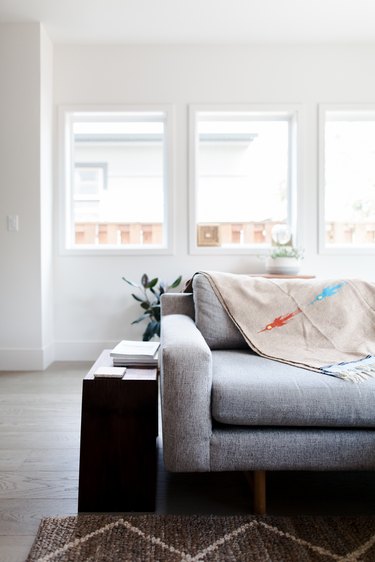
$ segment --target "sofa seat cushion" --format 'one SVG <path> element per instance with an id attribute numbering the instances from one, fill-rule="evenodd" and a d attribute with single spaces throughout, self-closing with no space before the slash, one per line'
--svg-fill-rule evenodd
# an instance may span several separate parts
<path id="1" fill-rule="evenodd" d="M 375 427 L 375 377 L 357 384 L 346 382 L 337 378 L 266 359 L 243 350 L 218 350 L 213 352 L 212 415 L 215 421 L 225 424 L 257 426 L 309 426 L 332 427 Z"/>

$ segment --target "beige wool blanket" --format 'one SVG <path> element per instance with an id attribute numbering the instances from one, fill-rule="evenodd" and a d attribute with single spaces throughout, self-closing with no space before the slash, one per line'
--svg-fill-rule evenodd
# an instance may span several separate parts
<path id="1" fill-rule="evenodd" d="M 375 376 L 375 284 L 360 280 L 283 279 L 277 278 L 266 278 L 218 272 L 203 272 L 223 306 L 244 337 L 249 346 L 261 356 L 304 368 L 324 373 L 355 382 L 371 376 Z"/>

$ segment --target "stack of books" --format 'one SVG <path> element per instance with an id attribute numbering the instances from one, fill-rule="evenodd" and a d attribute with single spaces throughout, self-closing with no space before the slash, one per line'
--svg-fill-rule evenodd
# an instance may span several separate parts
<path id="1" fill-rule="evenodd" d="M 160 346 L 160 342 L 151 342 L 122 340 L 111 352 L 110 355 L 113 361 L 113 365 L 117 367 L 123 366 L 130 367 L 158 367 L 158 351 Z"/>
<path id="2" fill-rule="evenodd" d="M 103 367 L 98 367 L 94 373 L 94 377 L 95 379 L 99 378 L 122 379 L 124 376 L 126 372 L 126 367 L 119 367 L 101 366 Z"/>

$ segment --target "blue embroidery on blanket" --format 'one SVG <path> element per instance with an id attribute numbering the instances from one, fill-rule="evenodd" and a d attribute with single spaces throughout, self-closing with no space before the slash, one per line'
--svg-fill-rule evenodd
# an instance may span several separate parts
<path id="1" fill-rule="evenodd" d="M 342 282 L 335 285 L 332 285 L 324 288 L 321 293 L 317 295 L 313 301 L 309 304 L 314 304 L 315 302 L 322 301 L 329 297 L 336 295 L 339 290 L 346 284 L 346 282 Z"/>

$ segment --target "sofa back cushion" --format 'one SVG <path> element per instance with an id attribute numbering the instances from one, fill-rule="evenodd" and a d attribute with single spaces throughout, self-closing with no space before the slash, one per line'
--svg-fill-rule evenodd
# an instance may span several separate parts
<path id="1" fill-rule="evenodd" d="M 249 349 L 249 348 L 241 333 L 226 312 L 212 288 L 207 278 L 202 274 L 196 274 L 193 279 L 193 293 L 195 312 L 195 321 L 197 326 L 211 349 Z"/>

